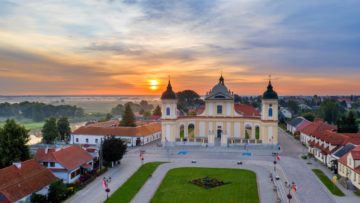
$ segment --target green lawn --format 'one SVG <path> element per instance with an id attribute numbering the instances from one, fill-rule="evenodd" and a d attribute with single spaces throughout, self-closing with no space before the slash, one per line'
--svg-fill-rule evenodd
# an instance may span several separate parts
<path id="1" fill-rule="evenodd" d="M 26 129 L 31 130 L 41 129 L 43 126 L 44 122 L 34 122 L 30 120 L 16 120 L 17 123 L 25 127 Z M 5 123 L 5 121 L 0 121 L 0 126 L 2 127 Z"/>
<path id="2" fill-rule="evenodd" d="M 328 189 L 331 193 L 337 196 L 345 196 L 345 195 L 331 180 L 319 169 L 312 169 L 312 170 L 321 181 Z"/>
<path id="3" fill-rule="evenodd" d="M 131 201 L 132 199 L 137 193 L 149 178 L 150 174 L 152 174 L 160 164 L 165 163 L 163 162 L 151 162 L 145 164 L 138 169 L 121 187 L 116 190 L 106 202 L 107 203 L 126 203 Z"/>
<path id="4" fill-rule="evenodd" d="M 179 203 L 188 202 L 194 203 L 217 202 L 252 203 L 258 203 L 259 201 L 256 178 L 256 174 L 251 171 L 239 169 L 226 169 L 204 168 L 177 168 L 169 171 L 158 189 L 151 202 L 154 203 L 170 203 Z M 206 176 L 231 183 L 209 189 L 205 189 L 188 182 L 194 179 L 206 177 Z"/>

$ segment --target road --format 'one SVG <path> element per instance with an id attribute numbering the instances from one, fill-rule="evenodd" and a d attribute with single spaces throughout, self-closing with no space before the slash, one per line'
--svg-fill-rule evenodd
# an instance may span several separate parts
<path id="1" fill-rule="evenodd" d="M 307 166 L 304 161 L 299 159 L 299 155 L 305 152 L 304 148 L 298 141 L 287 135 L 283 131 L 279 131 L 279 140 L 281 147 L 281 158 L 280 163 L 277 167 L 277 171 L 281 179 L 277 184 L 279 192 L 277 194 L 273 192 L 269 192 L 269 186 L 273 187 L 266 177 L 266 173 L 268 174 L 273 171 L 273 166 L 272 162 L 274 158 L 271 155 L 277 148 L 253 146 L 246 149 L 252 153 L 252 157 L 246 157 L 241 154 L 245 151 L 243 147 L 232 147 L 228 148 L 218 147 L 210 147 L 208 148 L 191 146 L 173 147 L 166 149 L 154 145 L 131 149 L 124 157 L 120 166 L 111 169 L 103 175 L 106 176 L 112 176 L 112 181 L 110 184 L 111 193 L 124 183 L 140 166 L 139 155 L 139 150 L 145 150 L 145 162 L 158 161 L 166 161 L 170 162 L 159 167 L 154 173 L 152 178 L 148 180 L 133 201 L 137 203 L 146 202 L 150 199 L 156 190 L 157 186 L 160 184 L 162 179 L 170 168 L 188 166 L 193 159 L 198 161 L 197 167 L 216 166 L 234 168 L 237 161 L 242 160 L 248 168 L 255 171 L 259 177 L 260 182 L 258 184 L 260 188 L 261 202 L 273 202 L 274 198 L 278 195 L 284 200 L 288 191 L 284 185 L 284 181 L 290 182 L 294 181 L 298 187 L 298 191 L 294 195 L 292 202 L 311 203 L 329 203 L 338 202 L 327 190 Z M 103 202 L 106 198 L 106 194 L 103 190 L 102 185 L 102 176 L 94 181 L 65 202 L 73 202 L 98 203 Z M 186 155 L 179 155 L 178 151 L 186 151 Z"/>

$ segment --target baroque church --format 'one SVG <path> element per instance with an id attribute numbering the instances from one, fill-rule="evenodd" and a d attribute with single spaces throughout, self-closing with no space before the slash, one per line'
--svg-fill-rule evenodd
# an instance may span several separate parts
<path id="1" fill-rule="evenodd" d="M 192 115 L 180 116 L 177 109 L 177 100 L 176 95 L 169 80 L 166 91 L 164 91 L 161 97 L 162 109 L 162 117 L 161 121 L 162 129 L 162 143 L 165 145 L 195 145 L 218 146 L 229 146 L 245 144 L 278 144 L 278 94 L 274 91 L 270 79 L 268 84 L 267 89 L 262 96 L 261 112 L 249 105 L 237 103 L 234 102 L 234 94 L 226 87 L 224 77 L 221 76 L 218 83 L 205 95 L 205 108 L 196 115 Z"/>

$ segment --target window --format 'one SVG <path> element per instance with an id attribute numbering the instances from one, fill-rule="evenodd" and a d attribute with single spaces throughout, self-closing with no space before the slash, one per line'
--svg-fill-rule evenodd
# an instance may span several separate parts
<path id="1" fill-rule="evenodd" d="M 76 142 L 79 142 L 79 140 L 80 139 L 76 138 Z"/>
<path id="2" fill-rule="evenodd" d="M 169 116 L 170 114 L 170 108 L 168 106 L 166 109 L 166 115 Z"/>
<path id="3" fill-rule="evenodd" d="M 71 179 L 73 179 L 76 175 L 76 171 L 75 171 L 71 173 Z"/>
<path id="4" fill-rule="evenodd" d="M 272 117 L 273 115 L 273 110 L 271 106 L 270 106 L 268 114 L 269 117 Z"/>
<path id="5" fill-rule="evenodd" d="M 43 162 L 43 165 L 47 167 L 48 167 L 48 162 Z"/>
<path id="6" fill-rule="evenodd" d="M 87 137 L 86 139 L 86 143 L 90 142 L 89 141 Z"/>
<path id="7" fill-rule="evenodd" d="M 98 139 L 95 139 L 95 143 L 98 143 Z"/>
<path id="8" fill-rule="evenodd" d="M 55 162 L 50 162 L 50 167 L 55 167 Z"/>
<path id="9" fill-rule="evenodd" d="M 217 108 L 217 114 L 222 114 L 222 105 L 218 105 Z"/>

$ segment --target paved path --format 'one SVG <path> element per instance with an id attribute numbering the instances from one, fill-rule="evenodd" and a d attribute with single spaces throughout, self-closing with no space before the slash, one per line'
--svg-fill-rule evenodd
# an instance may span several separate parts
<path id="1" fill-rule="evenodd" d="M 235 168 L 248 169 L 257 173 L 257 180 L 260 197 L 261 202 L 266 203 L 272 203 L 276 201 L 277 195 L 273 190 L 273 185 L 269 178 L 269 174 L 272 170 L 272 163 L 265 161 L 247 161 L 241 166 L 236 164 L 236 160 L 220 160 L 216 162 L 212 160 L 197 160 L 196 164 L 191 163 L 190 160 L 176 160 L 171 163 L 164 164 L 159 166 L 152 176 L 144 185 L 131 202 L 134 203 L 145 203 L 150 202 L 156 191 L 160 185 L 166 174 L 170 170 L 174 168 L 187 167 L 199 167 L 222 168 Z M 282 188 L 283 194 L 282 199 L 286 200 L 285 188 Z M 277 170 L 281 170 L 280 168 Z"/>

